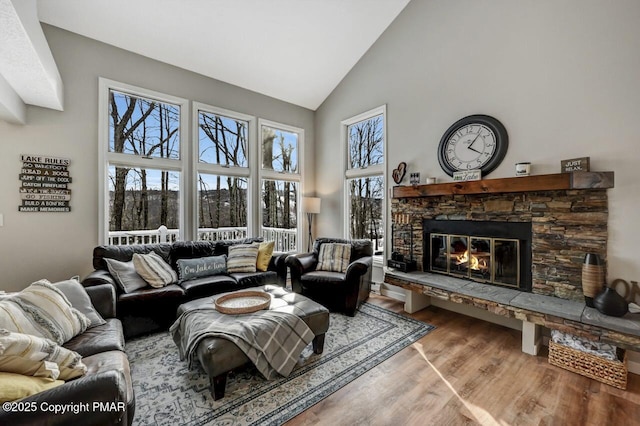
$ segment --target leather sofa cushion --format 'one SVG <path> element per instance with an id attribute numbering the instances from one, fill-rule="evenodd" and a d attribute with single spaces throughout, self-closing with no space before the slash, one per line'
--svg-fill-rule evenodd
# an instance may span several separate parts
<path id="1" fill-rule="evenodd" d="M 236 290 L 239 288 L 238 283 L 235 279 L 226 274 L 222 274 L 198 278 L 182 282 L 180 286 L 186 291 L 188 299 L 194 299 L 211 295 L 212 294 Z"/>
<path id="2" fill-rule="evenodd" d="M 104 245 L 93 248 L 93 265 L 95 269 L 109 270 L 103 258 L 109 258 L 118 260 L 122 262 L 126 262 L 131 261 L 134 253 L 143 254 L 154 252 L 162 257 L 166 262 L 171 264 L 170 256 L 172 244 L 168 243 L 164 243 L 160 244 L 125 245 L 122 246 L 114 245 Z"/>
<path id="3" fill-rule="evenodd" d="M 237 281 L 239 287 L 242 288 L 253 287 L 271 284 L 275 285 L 278 284 L 278 280 L 277 273 L 273 271 L 267 271 L 265 272 L 239 273 L 234 273 L 229 275 L 234 278 L 233 279 Z"/>
<path id="4" fill-rule="evenodd" d="M 300 281 L 303 286 L 308 287 L 314 287 L 320 285 L 344 285 L 345 279 L 345 273 L 325 271 L 313 271 L 305 274 L 301 276 Z"/>
<path id="5" fill-rule="evenodd" d="M 159 288 L 148 288 L 136 290 L 130 293 L 123 293 L 118 296 L 118 303 L 135 303 L 144 301 L 152 304 L 155 302 L 165 299 L 173 299 L 178 300 L 183 297 L 185 293 L 182 287 L 176 284 L 172 284 Z"/>
<path id="6" fill-rule="evenodd" d="M 216 242 L 202 241 L 179 241 L 172 244 L 170 256 L 171 260 L 171 265 L 177 272 L 177 259 L 189 259 L 214 256 Z"/>
<path id="7" fill-rule="evenodd" d="M 134 394 L 132 386 L 131 375 L 128 359 L 125 353 L 121 351 L 106 351 L 83 358 L 83 361 L 87 367 L 87 375 L 95 374 L 106 371 L 119 370 L 124 373 L 126 384 L 126 398 L 127 404 L 131 406 L 134 399 Z"/>
<path id="8" fill-rule="evenodd" d="M 105 324 L 91 328 L 70 340 L 63 345 L 64 347 L 80 354 L 81 356 L 86 357 L 102 352 L 111 351 L 125 351 L 125 345 L 122 325 L 119 319 L 112 318 L 108 318 Z"/>

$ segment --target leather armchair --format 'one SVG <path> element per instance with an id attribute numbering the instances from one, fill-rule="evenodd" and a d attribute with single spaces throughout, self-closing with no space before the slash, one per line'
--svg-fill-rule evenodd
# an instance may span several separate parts
<path id="1" fill-rule="evenodd" d="M 326 306 L 331 310 L 345 313 L 350 316 L 354 316 L 361 303 L 368 298 L 371 284 L 372 262 L 373 249 L 371 241 L 362 239 L 356 240 L 329 238 L 319 238 L 314 242 L 313 252 L 289 255 L 285 261 L 290 271 L 292 288 L 294 292 L 304 295 Z M 344 243 L 351 244 L 351 253 L 350 262 L 345 273 L 316 270 L 321 245 L 327 243 Z"/>

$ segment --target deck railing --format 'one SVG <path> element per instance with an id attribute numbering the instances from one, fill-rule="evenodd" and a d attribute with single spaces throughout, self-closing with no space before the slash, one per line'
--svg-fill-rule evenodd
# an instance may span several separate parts
<path id="1" fill-rule="evenodd" d="M 155 230 L 109 231 L 108 244 L 113 245 L 152 244 L 163 243 L 172 243 L 179 239 L 179 229 L 167 229 L 164 225 Z M 269 228 L 262 228 L 262 236 L 265 241 L 275 241 L 275 245 L 274 250 L 284 252 L 296 250 L 297 236 L 297 229 Z M 197 238 L 201 241 L 214 241 L 247 238 L 247 227 L 223 227 L 221 228 L 202 228 L 198 229 Z"/>

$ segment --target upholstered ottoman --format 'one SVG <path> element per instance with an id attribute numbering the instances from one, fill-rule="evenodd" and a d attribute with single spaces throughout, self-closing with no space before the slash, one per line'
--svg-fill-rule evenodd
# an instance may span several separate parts
<path id="1" fill-rule="evenodd" d="M 197 358 L 209 377 L 211 385 L 211 391 L 214 401 L 224 397 L 227 377 L 228 372 L 251 361 L 232 341 L 223 338 L 209 337 L 201 341 L 195 351 Z M 312 342 L 314 352 L 319 355 L 323 350 L 325 334 L 329 326 L 329 311 L 323 306 L 302 295 L 288 291 L 282 287 L 273 284 L 245 289 L 263 291 L 273 295 L 269 310 L 292 313 L 296 315 L 306 323 L 315 336 Z M 219 295 L 198 299 L 179 305 L 177 313 L 178 317 L 183 313 L 205 306 L 211 306 L 213 302 Z M 225 315 L 212 310 L 211 315 Z"/>

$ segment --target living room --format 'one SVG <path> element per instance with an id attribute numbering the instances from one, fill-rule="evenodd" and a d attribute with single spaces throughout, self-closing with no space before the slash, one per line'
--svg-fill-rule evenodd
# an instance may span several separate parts
<path id="1" fill-rule="evenodd" d="M 342 122 L 384 106 L 386 139 L 384 166 L 386 185 L 384 211 L 386 236 L 391 234 L 393 171 L 403 161 L 408 173 L 401 185 L 407 185 L 410 173 L 420 173 L 420 186 L 431 176 L 439 183 L 453 182 L 438 162 L 438 145 L 445 132 L 456 120 L 477 113 L 498 118 L 508 131 L 509 145 L 503 160 L 485 179 L 514 178 L 516 162 L 531 162 L 531 176 L 560 173 L 560 160 L 589 157 L 591 171 L 614 171 L 616 184 L 607 191 L 606 283 L 621 279 L 633 286 L 640 276 L 640 267 L 634 255 L 640 231 L 633 212 L 640 209 L 639 184 L 634 176 L 637 159 L 635 127 L 640 95 L 636 72 L 640 66 L 639 31 L 640 5 L 632 0 L 614 2 L 568 0 L 563 2 L 457 1 L 412 0 L 396 2 L 397 16 L 335 86 L 315 105 L 301 106 L 139 54 L 42 22 L 42 30 L 63 84 L 64 111 L 27 105 L 23 125 L 0 120 L 0 134 L 4 151 L 0 159 L 0 269 L 4 274 L 0 289 L 9 292 L 20 291 L 41 278 L 57 282 L 78 274 L 82 279 L 93 271 L 91 252 L 105 241 L 103 203 L 100 198 L 101 126 L 100 79 L 187 100 L 187 105 L 199 103 L 303 130 L 304 148 L 301 164 L 301 195 L 321 198 L 320 213 L 313 216 L 313 237 L 348 237 L 345 194 L 345 166 L 339 153 L 345 151 Z M 560 422 L 589 424 L 593 418 L 601 419 L 607 402 L 618 406 L 610 411 L 626 411 L 629 419 L 638 418 L 640 381 L 631 373 L 625 392 L 547 365 L 547 358 L 520 353 L 519 332 L 453 312 L 458 304 L 420 310 L 415 317 L 438 328 L 424 337 L 425 353 L 409 347 L 368 376 L 363 376 L 300 416 L 299 423 L 341 418 L 350 409 L 366 423 L 384 424 L 396 419 L 417 423 L 420 414 L 446 422 L 461 422 L 460 412 L 477 424 L 534 424 Z M 464 393 L 474 394 L 484 387 L 464 365 L 455 363 L 467 387 L 456 389 L 445 368 L 433 369 L 436 360 L 428 356 L 427 345 L 461 359 L 465 345 L 478 352 L 484 339 L 496 339 L 488 344 L 512 365 L 494 392 L 509 393 L 509 385 L 521 377 L 539 378 L 554 373 L 566 384 L 551 384 L 550 396 L 568 395 L 553 417 L 546 417 L 544 389 L 531 394 L 519 389 L 516 408 L 494 408 L 490 399 L 465 401 Z M 70 213 L 19 212 L 21 155 L 39 155 L 70 159 Z M 433 377 L 403 386 L 386 375 L 409 379 L 421 356 L 427 371 L 444 375 L 440 383 Z M 402 312 L 404 289 L 382 285 L 382 292 L 403 300 L 380 297 L 380 304 Z M 307 244 L 306 217 L 300 212 L 298 251 L 305 251 Z M 184 236 L 193 236 L 195 226 L 186 209 Z M 215 42 L 198 40 L 200 51 L 215 52 Z M 437 402 L 447 390 L 458 396 L 455 403 Z M 629 350 L 630 370 L 639 362 L 637 354 Z M 488 382 L 493 370 L 487 368 L 476 376 Z M 362 395 L 362 387 L 375 388 L 380 395 Z M 437 389 L 433 402 L 422 384 Z M 33 7 L 56 9 L 42 1 L 33 3 Z M 385 258 L 390 258 L 391 244 L 386 240 Z M 583 392 L 594 398 L 581 403 Z M 378 421 L 369 417 L 369 410 L 378 414 Z M 449 374 L 456 376 L 456 368 L 449 366 Z M 195 203 L 187 197 L 185 209 Z M 252 218 L 257 227 L 258 211 Z"/>

